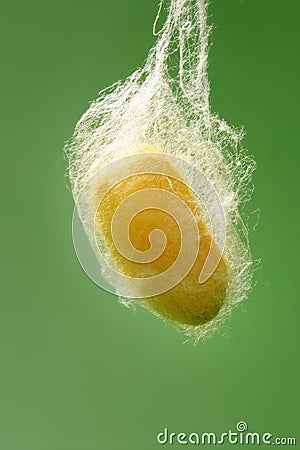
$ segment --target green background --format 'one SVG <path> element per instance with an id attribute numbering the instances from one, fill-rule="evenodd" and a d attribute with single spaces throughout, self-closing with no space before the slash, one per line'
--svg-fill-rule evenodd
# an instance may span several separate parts
<path id="1" fill-rule="evenodd" d="M 201 345 L 183 344 L 185 336 L 143 310 L 131 311 L 121 306 L 113 296 L 102 291 L 87 278 L 76 259 L 71 236 L 72 197 L 66 183 L 63 145 L 72 133 L 75 124 L 99 90 L 126 76 L 142 64 L 153 42 L 152 25 L 157 9 L 157 0 L 80 0 L 26 1 L 17 0 L 1 2 L 1 76 L 2 80 L 1 131 L 2 194 L 1 245 L 2 267 L 0 332 L 1 336 L 0 450 L 145 450 L 159 448 L 155 436 L 165 427 L 174 432 L 226 431 L 245 419 L 251 431 L 269 432 L 277 436 L 297 436 L 299 404 L 299 286 L 299 214 L 297 184 L 299 177 L 298 113 L 299 109 L 299 1 L 265 0 L 212 0 L 209 9 L 210 19 L 214 24 L 209 70 L 212 107 L 231 124 L 246 126 L 247 136 L 244 142 L 257 161 L 254 196 L 248 211 L 260 208 L 260 219 L 256 227 L 256 213 L 250 216 L 251 241 L 254 257 L 263 259 L 256 276 L 257 285 L 244 305 L 234 312 L 225 329 Z"/>

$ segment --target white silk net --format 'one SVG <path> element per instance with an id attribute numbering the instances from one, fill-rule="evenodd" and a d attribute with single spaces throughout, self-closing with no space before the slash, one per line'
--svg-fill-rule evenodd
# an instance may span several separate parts
<path id="1" fill-rule="evenodd" d="M 159 12 L 153 28 L 158 39 L 150 51 L 143 67 L 138 69 L 123 82 L 119 82 L 100 92 L 99 97 L 92 102 L 77 124 L 73 136 L 66 146 L 66 150 L 69 162 L 69 177 L 75 202 L 80 194 L 98 171 L 115 161 L 139 151 L 138 149 L 149 145 L 177 158 L 185 160 L 200 170 L 209 181 L 217 193 L 223 208 L 226 220 L 226 238 L 224 254 L 228 262 L 228 285 L 225 302 L 218 315 L 205 325 L 193 326 L 175 323 L 188 336 L 198 340 L 208 335 L 219 326 L 236 305 L 246 298 L 252 283 L 253 263 L 249 247 L 247 230 L 240 216 L 240 211 L 251 196 L 251 178 L 254 167 L 253 161 L 241 144 L 243 132 L 230 126 L 211 111 L 209 100 L 210 91 L 207 73 L 210 28 L 207 24 L 207 3 L 202 0 L 163 0 L 159 6 Z M 167 14 L 165 22 L 159 31 L 155 30 L 159 16 L 165 7 Z"/>

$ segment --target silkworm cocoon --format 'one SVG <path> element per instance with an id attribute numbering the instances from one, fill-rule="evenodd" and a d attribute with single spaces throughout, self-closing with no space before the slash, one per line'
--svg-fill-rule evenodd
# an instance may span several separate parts
<path id="1" fill-rule="evenodd" d="M 180 323 L 194 326 L 206 323 L 215 317 L 225 301 L 227 284 L 227 276 L 226 261 L 213 241 L 204 221 L 199 202 L 191 189 L 180 179 L 180 175 L 168 160 L 156 157 L 155 153 L 147 153 L 147 159 L 153 173 L 144 173 L 123 179 L 122 165 L 117 176 L 121 181 L 109 190 L 100 203 L 97 210 L 96 223 L 118 271 L 121 271 L 130 278 L 143 277 L 154 277 L 165 272 L 176 262 L 173 273 L 168 273 L 163 281 L 159 280 L 158 292 L 164 291 L 148 298 L 149 286 L 144 287 L 144 291 L 140 288 L 139 295 L 147 298 L 146 302 L 151 309 L 167 319 Z M 212 246 L 214 254 L 210 257 L 218 260 L 214 272 L 207 281 L 199 284 L 199 276 Z M 149 237 L 154 230 L 163 232 L 166 244 L 161 253 L 156 251 L 160 243 L 161 233 L 149 243 Z M 187 207 L 195 219 L 196 232 L 193 237 L 193 226 L 185 218 Z M 113 229 L 112 225 L 116 211 L 122 202 L 124 202 L 123 211 L 120 212 Z M 152 195 L 158 197 L 157 189 L 160 196 L 159 209 L 153 207 Z M 135 259 L 129 260 L 131 247 L 133 251 L 143 252 Z M 177 260 L 183 241 L 186 250 L 181 259 Z M 162 161 L 168 176 L 160 174 Z M 135 174 L 136 168 L 133 160 L 130 171 Z M 174 275 L 179 283 L 172 287 Z M 135 297 L 135 285 L 132 285 L 132 296 Z M 103 183 L 99 189 L 108 190 Z M 177 223 L 178 218 L 184 219 L 182 224 Z M 133 195 L 133 201 L 125 203 Z M 151 247 L 152 253 L 148 255 Z"/>
<path id="2" fill-rule="evenodd" d="M 199 340 L 214 331 L 238 303 L 245 299 L 251 286 L 252 272 L 252 260 L 249 248 L 247 229 L 240 215 L 240 209 L 250 197 L 251 188 L 250 184 L 254 163 L 241 144 L 242 132 L 230 126 L 211 111 L 209 103 L 209 85 L 207 77 L 207 56 L 209 29 L 206 23 L 206 5 L 204 0 L 170 0 L 167 18 L 161 30 L 156 32 L 157 42 L 150 51 L 144 66 L 136 71 L 123 82 L 119 82 L 101 93 L 78 122 L 73 137 L 66 146 L 69 163 L 69 176 L 79 218 L 98 259 L 102 275 L 114 288 L 121 302 L 129 306 L 140 304 L 158 316 L 169 321 L 189 336 Z"/>

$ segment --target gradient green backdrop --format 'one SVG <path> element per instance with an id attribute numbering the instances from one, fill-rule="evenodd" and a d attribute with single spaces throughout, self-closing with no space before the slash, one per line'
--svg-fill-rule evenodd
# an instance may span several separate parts
<path id="1" fill-rule="evenodd" d="M 2 93 L 1 116 L 2 209 L 1 228 L 2 284 L 0 327 L 1 341 L 0 450 L 145 450 L 159 448 L 155 441 L 156 434 L 166 427 L 173 431 L 225 431 L 245 419 L 251 431 L 270 432 L 278 436 L 297 436 L 299 405 L 299 216 L 299 123 L 299 0 L 211 0 L 209 11 L 214 26 L 209 71 L 213 109 L 230 123 L 245 126 L 247 133 L 245 144 L 257 160 L 254 197 L 248 211 L 260 208 L 260 219 L 255 231 L 250 232 L 254 258 L 262 258 L 261 268 L 256 275 L 257 284 L 248 301 L 234 313 L 223 333 L 196 347 L 184 343 L 184 335 L 142 310 L 133 312 L 121 306 L 113 296 L 102 291 L 86 277 L 75 256 L 71 235 L 72 196 L 67 186 L 62 148 L 79 118 L 99 90 L 126 76 L 142 64 L 153 42 L 152 25 L 157 9 L 157 0 L 26 0 L 1 2 L 1 80 Z M 254 213 L 251 218 L 251 231 L 257 220 Z"/>

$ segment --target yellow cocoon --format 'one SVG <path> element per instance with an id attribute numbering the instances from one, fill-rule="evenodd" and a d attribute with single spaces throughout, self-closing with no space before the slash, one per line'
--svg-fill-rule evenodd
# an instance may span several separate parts
<path id="1" fill-rule="evenodd" d="M 166 272 L 177 259 L 183 240 L 190 240 L 190 235 L 181 235 L 184 231 L 178 225 L 174 217 L 169 214 L 170 206 L 170 196 L 166 195 L 162 203 L 162 209 L 147 208 L 147 203 L 151 205 L 151 201 L 144 194 L 141 203 L 139 213 L 133 214 L 137 207 L 138 195 L 135 202 L 126 204 L 126 214 L 119 214 L 115 229 L 115 236 L 113 236 L 112 227 L 113 219 L 118 207 L 132 195 L 150 189 L 159 189 L 160 193 L 173 193 L 189 208 L 195 219 L 199 235 L 199 242 L 191 242 L 191 245 L 199 245 L 195 261 L 191 264 L 189 273 L 175 286 L 165 292 L 146 298 L 147 306 L 153 311 L 169 320 L 194 326 L 206 323 L 215 317 L 225 301 L 227 285 L 227 266 L 225 258 L 220 255 L 204 221 L 200 203 L 192 190 L 180 179 L 180 175 L 167 158 L 164 162 L 164 169 L 175 176 L 168 176 L 160 174 L 161 158 L 162 153 L 150 147 L 145 147 L 140 152 L 152 151 L 147 156 L 148 162 L 155 173 L 143 173 L 124 178 L 121 166 L 116 178 L 121 180 L 108 190 L 104 181 L 98 189 L 107 191 L 97 208 L 96 224 L 117 271 L 131 278 L 154 277 L 158 274 Z M 149 252 L 151 245 L 148 239 L 152 231 L 159 229 L 165 234 L 166 242 L 164 251 L 154 260 L 143 262 L 131 260 L 121 254 L 120 248 L 128 249 L 126 232 L 133 247 L 140 252 Z M 212 245 L 214 252 L 220 259 L 215 271 L 204 284 L 199 282 L 199 276 L 206 260 Z M 183 217 L 185 213 L 183 204 L 176 205 L 176 217 Z M 177 273 L 183 272 L 185 261 L 176 266 Z M 132 162 L 131 173 L 136 173 L 136 166 Z M 159 158 L 155 156 L 154 151 L 159 153 Z M 172 284 L 171 273 L 168 282 Z M 129 216 L 133 219 L 127 224 Z M 140 297 L 144 292 L 138 291 Z M 186 258 L 191 256 L 187 251 Z M 118 242 L 116 247 L 116 237 Z"/>
<path id="2" fill-rule="evenodd" d="M 247 297 L 252 282 L 253 262 L 249 246 L 248 230 L 240 214 L 241 209 L 250 198 L 252 189 L 250 182 L 255 163 L 241 144 L 244 132 L 229 125 L 210 108 L 210 92 L 207 70 L 210 28 L 207 24 L 207 1 L 169 0 L 166 19 L 159 32 L 156 25 L 162 10 L 162 1 L 154 26 L 156 42 L 150 51 L 143 67 L 137 69 L 122 82 L 118 82 L 102 91 L 79 120 L 66 150 L 69 162 L 68 172 L 77 211 L 85 232 L 97 256 L 97 268 L 121 301 L 129 306 L 138 303 L 171 322 L 187 335 L 198 341 L 217 329 L 234 308 Z M 207 272 L 206 262 L 212 256 L 215 263 L 209 277 L 200 278 Z M 194 168 L 209 181 L 206 187 L 197 182 Z M 181 160 L 191 165 L 192 169 L 182 174 Z M 140 160 L 134 156 L 144 155 L 148 172 L 144 171 Z M 159 198 L 155 204 L 154 189 Z M 214 190 L 218 201 L 212 200 Z"/>

